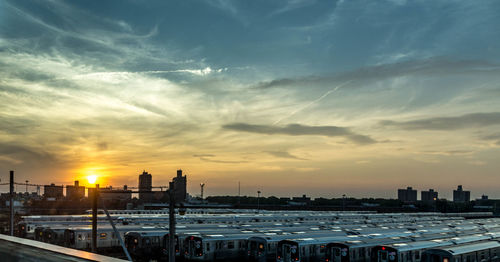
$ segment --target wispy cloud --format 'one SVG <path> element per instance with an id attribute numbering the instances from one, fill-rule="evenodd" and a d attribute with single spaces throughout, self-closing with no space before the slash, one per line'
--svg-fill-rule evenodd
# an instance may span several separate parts
<path id="1" fill-rule="evenodd" d="M 500 125 L 500 112 L 492 112 L 488 113 L 475 113 L 452 117 L 433 117 L 414 120 L 406 121 L 396 121 L 386 120 L 379 122 L 382 126 L 402 128 L 408 130 L 453 130 L 469 128 L 475 128 L 494 125 Z"/>
<path id="2" fill-rule="evenodd" d="M 254 88 L 261 88 L 284 87 L 297 85 L 318 84 L 323 84 L 340 83 L 348 81 L 356 81 L 379 80 L 394 77 L 416 75 L 435 75 L 458 74 L 474 73 L 475 74 L 496 74 L 500 73 L 500 64 L 492 63 L 487 61 L 475 60 L 457 60 L 444 57 L 433 57 L 423 60 L 410 60 L 394 63 L 383 64 L 358 68 L 352 71 L 343 73 L 333 73 L 324 75 L 310 76 L 306 76 L 295 78 L 282 78 L 260 83 Z"/>
<path id="3" fill-rule="evenodd" d="M 210 154 L 196 154 L 192 156 L 198 158 L 201 160 L 207 162 L 217 163 L 224 164 L 233 164 L 246 163 L 249 161 L 237 160 L 224 160 L 218 159 L 217 160 L 216 155 Z"/>
<path id="4" fill-rule="evenodd" d="M 298 157 L 289 153 L 290 152 L 284 151 L 266 151 L 266 153 L 270 153 L 269 154 L 279 158 L 285 158 L 299 160 L 306 160 L 308 159 Z"/>
<path id="5" fill-rule="evenodd" d="M 332 137 L 343 137 L 357 144 L 372 144 L 377 142 L 370 137 L 352 132 L 349 128 L 333 126 L 311 126 L 296 124 L 292 124 L 281 127 L 270 125 L 255 125 L 243 123 L 233 123 L 231 124 L 222 125 L 224 129 L 244 132 L 271 135 L 288 135 L 295 136 L 312 135 Z"/>
<path id="6" fill-rule="evenodd" d="M 287 118 L 289 118 L 298 113 L 301 111 L 302 111 L 319 102 L 332 93 L 336 91 L 340 88 L 350 83 L 352 81 L 348 81 L 346 82 L 341 84 L 328 91 L 316 99 L 310 102 L 305 105 L 298 108 L 298 109 L 283 117 L 274 122 L 273 125 L 275 125 Z"/>

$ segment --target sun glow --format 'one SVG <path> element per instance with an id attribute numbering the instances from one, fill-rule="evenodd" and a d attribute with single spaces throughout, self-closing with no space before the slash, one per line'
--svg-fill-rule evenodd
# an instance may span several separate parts
<path id="1" fill-rule="evenodd" d="M 87 179 L 89 183 L 90 184 L 95 184 L 97 180 L 97 175 L 89 175 L 88 177 L 87 175 Z"/>

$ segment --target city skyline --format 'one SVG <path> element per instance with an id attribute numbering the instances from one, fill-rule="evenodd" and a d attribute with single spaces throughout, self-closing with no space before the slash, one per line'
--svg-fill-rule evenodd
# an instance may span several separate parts
<path id="1" fill-rule="evenodd" d="M 474 199 L 486 194 L 491 198 L 500 198 L 498 191 L 500 148 L 500 37 L 498 33 L 500 2 L 436 1 L 416 2 L 400 0 L 374 1 L 223 1 L 74 1 L 27 2 L 0 0 L 0 178 L 6 182 L 9 170 L 16 170 L 16 180 L 39 184 L 72 184 L 75 179 L 86 183 L 86 176 L 97 175 L 101 185 L 138 185 L 137 175 L 144 169 L 153 174 L 153 184 L 166 185 L 176 170 L 182 168 L 189 177 L 188 193 L 199 192 L 199 183 L 207 183 L 205 195 L 236 195 L 240 181 L 242 195 L 255 195 L 259 189 L 264 195 L 289 196 L 338 197 L 344 194 L 356 197 L 395 197 L 397 188 L 435 189 L 440 197 L 450 199 L 457 185 L 464 185 Z"/>

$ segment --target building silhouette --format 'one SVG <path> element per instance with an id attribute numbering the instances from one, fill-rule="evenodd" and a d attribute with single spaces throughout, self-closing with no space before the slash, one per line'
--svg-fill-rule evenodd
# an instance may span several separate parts
<path id="1" fill-rule="evenodd" d="M 187 198 L 187 176 L 183 176 L 182 174 L 182 170 L 180 169 L 178 170 L 177 171 L 177 176 L 173 178 L 175 202 L 179 203 L 181 202 L 185 202 Z"/>
<path id="2" fill-rule="evenodd" d="M 57 186 L 53 183 L 49 184 L 51 185 L 44 185 L 44 197 L 47 198 L 53 198 L 58 199 L 63 198 L 63 186 Z"/>
<path id="3" fill-rule="evenodd" d="M 77 179 L 75 182 L 74 180 L 74 185 L 67 185 L 66 188 L 66 198 L 69 199 L 75 200 L 84 198 L 85 196 L 85 187 L 79 185 L 79 181 Z"/>
<path id="4" fill-rule="evenodd" d="M 99 193 L 99 197 L 103 199 L 105 201 L 128 201 L 132 199 L 132 191 L 128 189 L 126 185 L 121 189 L 114 189 L 114 188 L 110 186 L 105 188 L 100 188 Z"/>
<path id="5" fill-rule="evenodd" d="M 139 192 L 139 199 L 143 201 L 150 201 L 153 199 L 152 184 L 152 175 L 148 173 L 144 170 L 142 174 L 139 175 L 139 186 L 138 184 Z"/>
<path id="6" fill-rule="evenodd" d="M 405 189 L 398 189 L 398 200 L 402 201 L 403 202 L 416 202 L 417 200 L 417 190 L 412 189 L 412 187 L 408 187 Z"/>
<path id="7" fill-rule="evenodd" d="M 429 202 L 436 201 L 438 198 L 438 192 L 434 191 L 434 189 L 430 189 L 427 191 L 421 191 L 421 201 L 425 202 Z"/>
<path id="8" fill-rule="evenodd" d="M 462 203 L 471 201 L 470 200 L 470 191 L 464 191 L 462 185 L 458 185 L 457 190 L 454 190 L 453 193 L 453 202 L 457 202 Z"/>

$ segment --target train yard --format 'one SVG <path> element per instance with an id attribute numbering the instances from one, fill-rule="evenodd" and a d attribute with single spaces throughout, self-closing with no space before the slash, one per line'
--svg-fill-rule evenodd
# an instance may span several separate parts
<path id="1" fill-rule="evenodd" d="M 201 209 L 190 211 L 176 218 L 175 245 L 175 253 L 176 261 L 264 261 L 289 262 L 295 261 L 314 262 L 346 262 L 365 261 L 388 262 L 447 262 L 500 261 L 500 219 L 491 217 L 489 213 L 394 213 L 348 212 L 274 211 L 237 210 Z M 168 211 L 119 211 L 111 211 L 111 217 L 118 231 L 114 231 L 104 215 L 98 215 L 98 232 L 97 247 L 99 253 L 123 258 L 119 238 L 123 239 L 127 250 L 135 261 L 167 261 L 169 248 Z M 24 216 L 18 226 L 18 236 L 39 241 L 89 252 L 91 245 L 90 215 L 73 215 L 71 216 Z"/>

